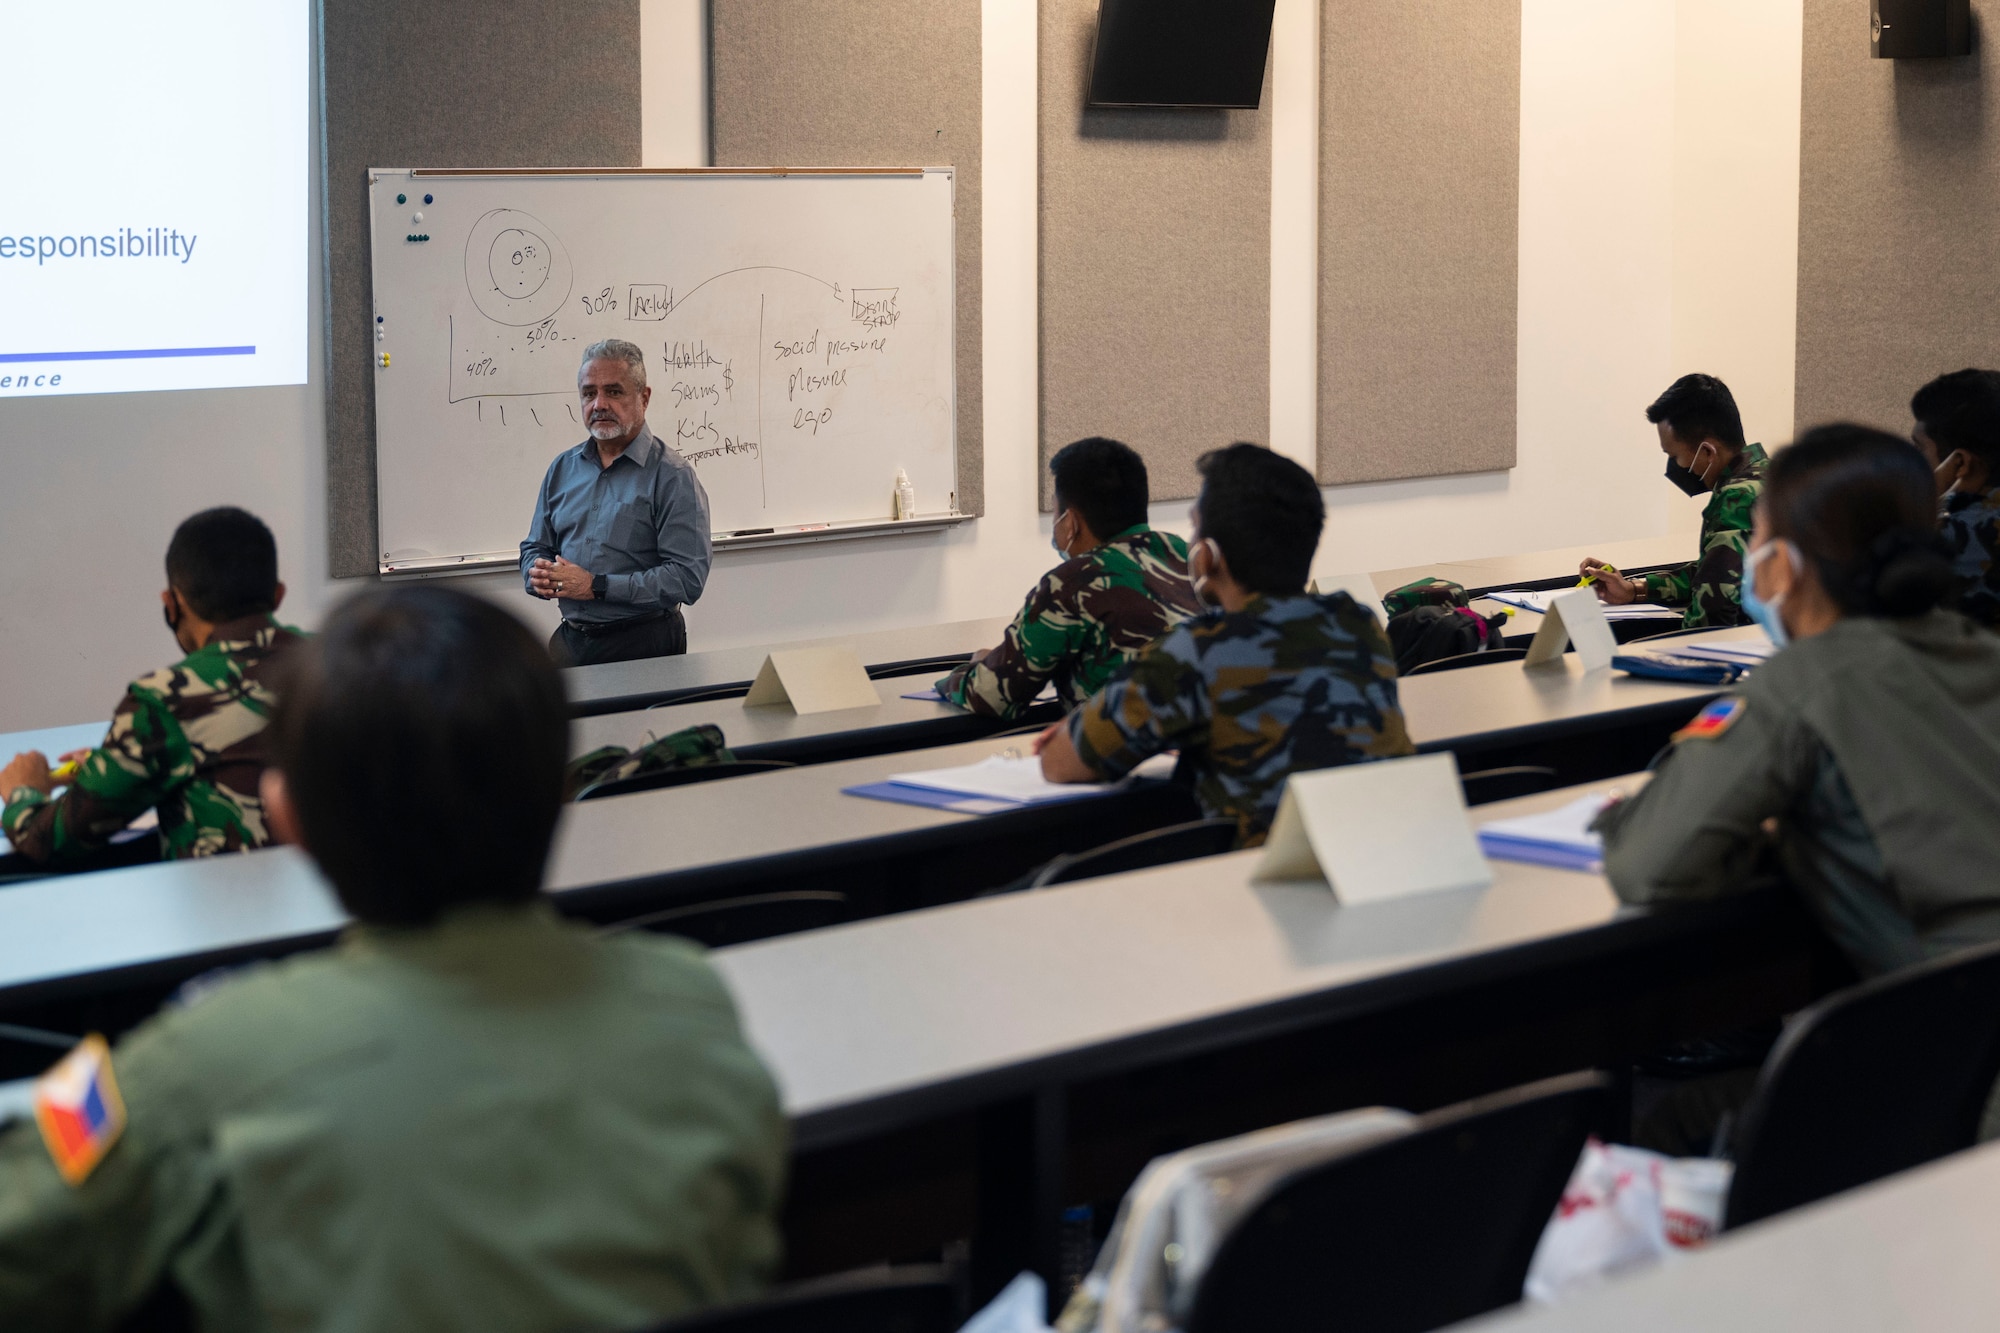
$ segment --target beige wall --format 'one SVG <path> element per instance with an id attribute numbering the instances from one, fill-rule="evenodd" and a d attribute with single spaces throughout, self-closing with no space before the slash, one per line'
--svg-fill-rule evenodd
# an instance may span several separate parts
<path id="1" fill-rule="evenodd" d="M 1664 481 L 1638 410 L 1688 357 L 1724 367 L 1767 440 L 1783 433 L 1763 386 L 1792 361 L 1783 312 L 1784 196 L 1747 190 L 1761 172 L 1782 179 L 1788 114 L 1783 0 L 1703 0 L 1765 34 L 1756 48 L 1688 41 L 1683 16 L 1697 0 L 1524 0 L 1519 422 L 1467 422 L 1467 429 L 1516 431 L 1520 464 L 1510 472 L 1329 490 L 1331 520 L 1321 567 L 1370 569 L 1663 533 L 1692 517 Z M 321 351 L 314 342 L 312 384 L 299 388 L 0 401 L 0 561 L 17 574 L 0 598 L 0 731 L 104 718 L 124 682 L 171 651 L 154 602 L 165 541 L 178 519 L 208 503 L 241 502 L 273 522 L 297 618 L 310 625 L 345 588 L 327 579 Z M 1006 613 L 1049 562 L 1047 519 L 1037 512 L 1036 49 L 1034 7 L 1015 0 L 983 0 L 986 518 L 939 536 L 724 554 L 689 624 L 695 647 L 716 647 Z M 1316 0 L 1279 0 L 1273 76 L 1271 441 L 1309 462 L 1315 409 Z M 645 0 L 645 160 L 665 164 L 699 159 L 700 0 Z M 1709 155 L 1752 140 L 1765 146 L 1735 166 L 1733 222 L 1684 245 L 1677 199 L 1712 170 Z M 1711 136 L 1681 109 L 1690 89 L 1733 88 L 1740 105 Z M 466 579 L 543 626 L 553 614 L 502 576 Z M 1746 246 L 1755 283 L 1699 254 L 1734 256 Z M 664 115 L 649 94 L 664 85 L 681 110 Z M 1180 526 L 1185 505 L 1160 505 L 1155 519 Z"/>
<path id="2" fill-rule="evenodd" d="M 1806 1 L 1796 411 L 1801 423 L 1850 418 L 1906 432 L 1910 396 L 1926 379 L 1963 366 L 2000 364 L 2000 87 L 2000 0 L 1972 0 L 1980 35 L 1975 56 L 1951 60 L 1877 60 L 1869 58 L 1865 16 L 1843 0 Z"/>

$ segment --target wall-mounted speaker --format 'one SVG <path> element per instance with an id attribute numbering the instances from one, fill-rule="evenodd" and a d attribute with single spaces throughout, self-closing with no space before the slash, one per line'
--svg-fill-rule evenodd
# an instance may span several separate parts
<path id="1" fill-rule="evenodd" d="M 1972 50 L 1972 29 L 1970 0 L 1871 0 L 1871 52 L 1874 57 L 1887 59 L 1952 57 L 1970 55 Z"/>

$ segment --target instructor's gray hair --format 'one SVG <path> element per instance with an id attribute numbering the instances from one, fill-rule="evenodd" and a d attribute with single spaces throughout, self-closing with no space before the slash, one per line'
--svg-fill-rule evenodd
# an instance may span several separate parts
<path id="1" fill-rule="evenodd" d="M 591 343 L 583 351 L 579 365 L 579 374 L 583 366 L 596 359 L 608 359 L 620 361 L 630 367 L 632 379 L 638 387 L 645 387 L 647 383 L 644 355 L 640 347 L 628 341 L 612 338 Z"/>

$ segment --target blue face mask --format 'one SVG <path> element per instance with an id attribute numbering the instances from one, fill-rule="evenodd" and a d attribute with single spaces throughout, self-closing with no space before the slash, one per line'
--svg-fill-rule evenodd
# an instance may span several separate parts
<path id="1" fill-rule="evenodd" d="M 1785 598 L 1783 593 L 1769 602 L 1764 601 L 1756 592 L 1756 574 L 1762 563 L 1781 548 L 1790 547 L 1790 542 L 1772 541 L 1751 552 L 1746 560 L 1741 588 L 1742 602 L 1745 611 L 1755 623 L 1764 628 L 1775 646 L 1781 649 L 1789 643 L 1789 638 L 1778 609 Z"/>

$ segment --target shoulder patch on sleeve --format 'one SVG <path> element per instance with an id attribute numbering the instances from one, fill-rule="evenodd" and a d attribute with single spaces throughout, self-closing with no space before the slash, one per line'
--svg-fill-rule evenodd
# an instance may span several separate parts
<path id="1" fill-rule="evenodd" d="M 102 1037 L 92 1033 L 37 1081 L 34 1093 L 35 1113 L 45 1144 L 60 1175 L 71 1187 L 82 1185 L 122 1135 L 126 1122 L 126 1110 L 113 1073 L 110 1048 Z"/>
<path id="2" fill-rule="evenodd" d="M 1743 715 L 1747 707 L 1746 701 L 1738 695 L 1716 699 L 1702 709 L 1690 723 L 1672 736 L 1672 741 L 1676 743 L 1689 740 L 1718 738 L 1731 728 Z"/>

